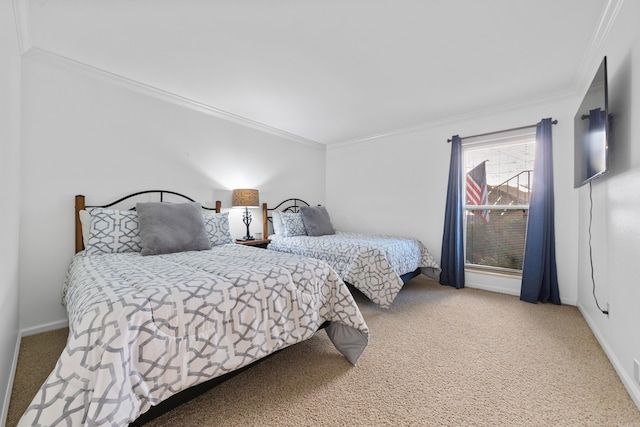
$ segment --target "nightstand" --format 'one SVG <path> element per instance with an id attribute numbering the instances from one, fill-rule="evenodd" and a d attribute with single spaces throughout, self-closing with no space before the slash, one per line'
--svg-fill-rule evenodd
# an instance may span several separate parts
<path id="1" fill-rule="evenodd" d="M 270 239 L 258 239 L 254 240 L 236 240 L 234 243 L 239 244 L 261 248 L 265 248 L 266 249 L 268 244 L 270 243 Z"/>

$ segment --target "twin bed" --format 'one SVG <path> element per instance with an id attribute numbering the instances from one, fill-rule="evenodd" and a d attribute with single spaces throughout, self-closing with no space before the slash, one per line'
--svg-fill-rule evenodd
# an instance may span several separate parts
<path id="1" fill-rule="evenodd" d="M 343 280 L 357 289 L 372 301 L 383 308 L 389 308 L 405 283 L 412 278 L 421 273 L 434 279 L 439 277 L 440 267 L 432 255 L 420 241 L 415 239 L 377 234 L 336 231 L 333 227 L 328 211 L 322 206 L 311 206 L 301 199 L 291 198 L 280 203 L 273 208 L 268 208 L 267 204 L 263 203 L 263 235 L 270 238 L 269 249 L 323 260 L 330 264 Z"/>
<path id="2" fill-rule="evenodd" d="M 20 420 L 19 426 L 44 425 L 139 425 L 283 348 L 311 338 L 323 328 L 338 351 L 354 366 L 367 345 L 370 332 L 345 282 L 352 284 L 379 306 L 389 308 L 405 281 L 422 272 L 434 277 L 441 271 L 429 251 L 417 240 L 333 231 L 326 209 L 309 205 L 298 199 L 290 199 L 271 209 L 264 205 L 264 235 L 270 237 L 269 250 L 235 244 L 229 232 L 228 213 L 220 213 L 221 203 L 207 209 L 186 196 L 171 191 L 155 190 L 136 193 L 102 206 L 86 206 L 84 196 L 76 196 L 76 250 L 63 287 L 63 303 L 68 311 L 69 333 L 67 344 L 55 367 Z M 308 208 L 304 221 L 300 215 Z"/>
<path id="3" fill-rule="evenodd" d="M 219 213 L 220 207 L 206 211 L 188 197 L 165 191 L 134 193 L 133 198 L 146 198 L 151 194 L 160 194 L 160 202 L 136 202 L 136 210 L 120 210 L 112 206 L 130 202 L 131 196 L 103 206 L 85 206 L 84 196 L 76 196 L 76 254 L 72 260 L 64 286 L 63 299 L 69 317 L 69 335 L 67 344 L 55 367 L 20 420 L 19 426 L 44 425 L 135 425 L 143 413 L 187 389 L 239 370 L 279 350 L 312 337 L 322 327 L 337 348 L 354 366 L 368 343 L 369 330 L 346 285 L 329 265 L 321 260 L 234 244 L 229 232 L 227 213 Z M 181 199 L 185 203 L 163 203 L 168 196 Z"/>

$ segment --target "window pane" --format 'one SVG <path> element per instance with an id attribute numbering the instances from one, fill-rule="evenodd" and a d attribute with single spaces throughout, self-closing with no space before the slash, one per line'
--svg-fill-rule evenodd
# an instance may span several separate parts
<path id="1" fill-rule="evenodd" d="M 486 160 L 486 180 L 489 192 L 493 189 L 515 196 L 519 199 L 526 199 L 526 203 L 517 204 L 528 204 L 528 194 L 530 190 L 530 173 L 533 169 L 533 164 L 535 152 L 535 140 L 530 138 L 527 142 L 519 141 L 485 148 L 465 149 L 465 169 L 467 173 L 479 164 Z M 506 205 L 505 200 L 495 193 L 493 199 L 490 193 L 489 198 L 489 204 L 497 204 Z"/>
<path id="2" fill-rule="evenodd" d="M 490 221 L 485 222 L 478 213 L 467 211 L 466 220 L 466 263 L 479 265 L 505 268 L 517 270 L 522 270 L 526 228 L 528 210 L 489 210 Z"/>
<path id="3" fill-rule="evenodd" d="M 512 138 L 505 138 L 495 143 L 464 147 L 466 181 L 467 185 L 466 198 L 467 207 L 466 220 L 466 264 L 496 267 L 517 270 L 522 270 L 529 200 L 531 188 L 531 177 L 535 152 L 535 135 Z M 525 209 L 483 209 L 482 206 L 513 206 L 528 207 Z M 484 197 L 476 196 L 484 193 Z"/>

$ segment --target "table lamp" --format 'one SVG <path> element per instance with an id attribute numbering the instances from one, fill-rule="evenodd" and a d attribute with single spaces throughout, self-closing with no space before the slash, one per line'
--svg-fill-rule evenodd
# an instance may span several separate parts
<path id="1" fill-rule="evenodd" d="M 251 222 L 251 214 L 248 209 L 249 207 L 254 208 L 259 207 L 259 192 L 255 189 L 234 189 L 232 192 L 232 207 L 244 207 L 245 211 L 243 215 L 243 221 L 246 226 L 246 234 L 242 240 L 254 240 L 253 236 L 251 236 L 249 227 Z"/>

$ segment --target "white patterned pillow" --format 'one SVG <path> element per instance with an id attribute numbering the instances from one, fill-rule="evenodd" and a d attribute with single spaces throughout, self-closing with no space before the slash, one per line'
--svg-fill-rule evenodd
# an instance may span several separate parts
<path id="1" fill-rule="evenodd" d="M 230 232 L 229 223 L 229 215 L 228 211 L 223 213 L 208 214 L 203 216 L 204 219 L 205 229 L 208 235 L 212 247 L 215 246 L 234 242 Z"/>
<path id="2" fill-rule="evenodd" d="M 306 235 L 307 233 L 303 221 L 302 217 L 300 213 L 282 212 L 281 211 L 280 216 L 282 221 L 283 229 L 283 233 L 284 237 L 288 237 Z"/>
<path id="3" fill-rule="evenodd" d="M 91 215 L 88 211 L 84 210 L 79 210 L 79 218 L 81 223 L 81 227 L 84 247 L 86 248 L 88 245 L 88 241 L 90 233 L 91 221 Z"/>
<path id="4" fill-rule="evenodd" d="M 85 249 L 85 253 L 90 254 L 134 252 L 141 252 L 141 241 L 138 224 L 138 214 L 134 211 L 128 211 L 100 208 L 90 208 L 86 210 L 91 216 L 90 230 Z"/>
<path id="5" fill-rule="evenodd" d="M 276 235 L 280 236 L 284 235 L 284 229 L 282 221 L 280 214 L 280 212 L 273 212 L 272 215 L 272 219 L 273 233 Z"/>

